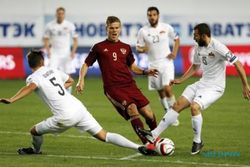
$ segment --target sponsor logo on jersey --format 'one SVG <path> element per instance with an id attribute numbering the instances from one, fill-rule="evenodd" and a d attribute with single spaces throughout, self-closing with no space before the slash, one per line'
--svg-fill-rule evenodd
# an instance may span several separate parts
<path id="1" fill-rule="evenodd" d="M 108 49 L 106 48 L 102 51 L 104 52 L 108 52 Z"/>

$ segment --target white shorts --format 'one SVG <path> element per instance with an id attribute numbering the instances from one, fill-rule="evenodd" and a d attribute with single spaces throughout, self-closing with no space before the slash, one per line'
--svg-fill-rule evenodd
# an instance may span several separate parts
<path id="1" fill-rule="evenodd" d="M 80 114 L 75 114 L 75 115 L 70 117 L 64 118 L 56 116 L 49 117 L 49 118 L 35 125 L 36 132 L 41 135 L 43 134 L 50 133 L 61 133 L 72 127 L 76 127 L 77 128 L 81 131 L 86 131 L 90 133 L 91 135 L 95 135 L 96 134 L 102 130 L 102 128 L 100 125 L 91 114 L 87 111 L 82 111 L 78 112 Z"/>
<path id="2" fill-rule="evenodd" d="M 213 85 L 207 85 L 198 81 L 193 84 L 192 84 L 187 87 L 186 88 L 182 94 L 190 103 L 195 102 L 199 104 L 202 110 L 206 109 L 207 108 L 213 103 L 217 100 L 223 95 L 224 91 L 224 89 L 216 87 L 213 87 Z"/>
<path id="3" fill-rule="evenodd" d="M 157 77 L 152 76 L 148 76 L 148 89 L 151 90 L 161 90 L 165 87 L 163 86 L 169 85 L 170 81 L 174 79 L 174 64 L 172 63 L 167 63 L 169 64 L 164 64 L 160 65 L 156 68 L 159 72 L 157 76 Z"/>
<path id="4" fill-rule="evenodd" d="M 55 53 L 51 53 L 50 58 L 48 62 L 49 67 L 54 68 L 55 68 L 66 73 L 67 74 L 71 74 L 76 72 L 76 68 L 74 66 L 73 61 L 70 56 L 70 53 L 68 53 L 65 55 L 59 55 Z"/>

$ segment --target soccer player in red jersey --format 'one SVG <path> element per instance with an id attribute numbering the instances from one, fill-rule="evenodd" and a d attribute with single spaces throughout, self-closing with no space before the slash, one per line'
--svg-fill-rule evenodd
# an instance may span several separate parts
<path id="1" fill-rule="evenodd" d="M 135 82 L 132 76 L 131 72 L 132 70 L 135 74 L 144 75 L 149 75 L 157 77 L 158 71 L 154 69 L 145 70 L 138 67 L 135 62 L 130 45 L 124 43 L 119 40 L 119 36 L 121 31 L 121 24 L 120 19 L 114 16 L 109 16 L 106 21 L 107 39 L 94 45 L 91 49 L 84 63 L 81 68 L 79 75 L 79 79 L 76 88 L 76 92 L 82 92 L 84 87 L 84 79 L 88 69 L 97 59 L 101 70 L 104 87 L 104 91 L 106 96 L 110 101 L 119 113 L 126 120 L 130 120 L 133 128 L 143 143 L 147 143 L 146 142 L 145 138 L 139 135 L 137 131 L 138 127 L 143 128 L 143 123 L 140 118 L 140 114 L 144 117 L 147 124 L 152 131 L 157 125 L 155 116 L 150 107 L 148 100 L 137 87 Z"/>

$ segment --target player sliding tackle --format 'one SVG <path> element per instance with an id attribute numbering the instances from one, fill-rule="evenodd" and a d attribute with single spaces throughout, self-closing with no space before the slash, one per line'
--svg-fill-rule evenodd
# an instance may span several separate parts
<path id="1" fill-rule="evenodd" d="M 170 110 L 165 114 L 163 118 L 159 124 L 152 132 L 141 129 L 138 131 L 152 143 L 154 143 L 158 136 L 174 122 L 176 121 L 178 117 L 180 112 L 189 107 L 191 108 L 192 120 L 192 126 L 194 135 L 193 139 L 193 143 L 191 151 L 192 155 L 198 154 L 201 150 L 204 144 L 201 138 L 201 133 L 203 120 L 202 116 L 201 111 L 206 109 L 223 95 L 225 88 L 226 72 L 226 61 L 234 65 L 237 71 L 242 82 L 243 95 L 245 99 L 250 100 L 250 89 L 245 72 L 240 62 L 236 56 L 232 54 L 230 50 L 223 44 L 217 40 L 211 37 L 210 33 L 210 29 L 208 25 L 204 23 L 200 23 L 194 27 L 194 39 L 197 43 L 194 49 L 193 63 L 188 70 L 183 76 L 178 79 L 171 81 L 171 84 L 179 84 L 190 78 L 200 67 L 203 72 L 201 79 L 193 84 L 189 85 L 184 91 Z"/>
<path id="2" fill-rule="evenodd" d="M 0 102 L 7 104 L 13 103 L 25 97 L 34 91 L 38 94 L 41 98 L 50 108 L 53 116 L 33 126 L 30 131 L 32 138 L 32 143 L 33 147 L 24 148 L 20 148 L 18 151 L 19 154 L 41 154 L 41 146 L 43 142 L 43 135 L 49 133 L 59 133 L 63 132 L 72 127 L 75 127 L 82 131 L 86 131 L 99 140 L 119 146 L 129 148 L 140 152 L 141 153 L 147 155 L 152 153 L 144 146 L 139 145 L 118 134 L 105 131 L 93 117 L 79 100 L 66 91 L 66 88 L 70 87 L 73 83 L 73 80 L 70 76 L 55 69 L 49 68 L 44 66 L 44 59 L 42 51 L 32 51 L 28 53 L 27 57 L 29 65 L 32 70 L 32 74 L 26 79 L 27 85 L 20 89 L 13 97 L 9 98 L 0 98 Z"/>

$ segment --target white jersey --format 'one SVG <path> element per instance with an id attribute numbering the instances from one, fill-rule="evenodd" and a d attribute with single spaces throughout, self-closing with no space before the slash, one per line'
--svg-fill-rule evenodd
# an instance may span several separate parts
<path id="1" fill-rule="evenodd" d="M 36 71 L 27 78 L 26 81 L 27 85 L 31 83 L 33 83 L 37 85 L 38 89 L 34 90 L 50 108 L 52 112 L 55 116 L 58 116 L 64 118 L 68 118 L 77 113 L 75 112 L 83 111 L 83 108 L 85 111 L 85 108 L 81 102 L 76 98 L 69 93 L 68 92 L 64 87 L 64 84 L 66 80 L 70 77 L 66 74 L 60 71 L 46 67 L 42 66 Z"/>
<path id="2" fill-rule="evenodd" d="M 172 40 L 177 39 L 179 38 L 173 27 L 171 25 L 159 22 L 157 26 L 158 27 L 153 27 L 149 24 L 146 25 L 139 30 L 137 38 L 137 46 L 142 47 L 146 46 L 149 48 L 148 53 L 149 67 L 154 67 L 152 65 L 160 63 L 163 61 L 173 62 L 173 60 L 167 59 L 167 55 L 171 53 L 170 46 L 170 39 Z"/>
<path id="3" fill-rule="evenodd" d="M 55 20 L 48 23 L 45 28 L 44 38 L 48 38 L 50 39 L 51 47 L 51 52 L 63 56 L 66 54 L 70 53 L 71 42 L 71 38 L 77 38 L 78 36 L 77 32 L 76 34 L 76 29 L 74 24 L 66 20 L 65 20 L 60 24 L 58 24 L 56 20 Z"/>
<path id="4" fill-rule="evenodd" d="M 232 64 L 236 62 L 239 59 L 234 55 L 233 55 L 229 49 L 223 44 L 217 40 L 213 38 L 211 38 L 211 40 L 208 46 L 206 47 L 200 47 L 197 45 L 195 46 L 194 51 L 193 64 L 197 64 L 200 65 L 202 72 L 202 76 L 200 80 L 200 82 L 204 83 L 204 84 L 224 89 L 225 88 L 225 84 L 226 72 L 225 73 L 226 67 L 226 61 L 228 61 Z"/>

